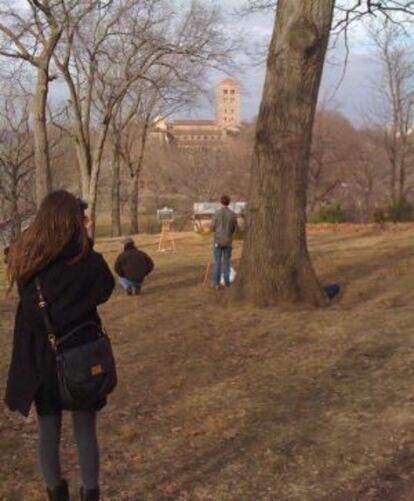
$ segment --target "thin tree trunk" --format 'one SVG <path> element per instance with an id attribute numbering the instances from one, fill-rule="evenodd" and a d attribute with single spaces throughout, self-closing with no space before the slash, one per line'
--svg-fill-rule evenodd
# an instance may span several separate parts
<path id="1" fill-rule="evenodd" d="M 118 139 L 115 139 L 113 149 L 112 177 L 112 237 L 120 236 L 122 233 L 121 221 L 120 206 L 120 160 Z"/>
<path id="2" fill-rule="evenodd" d="M 93 160 L 92 171 L 90 177 L 88 204 L 89 202 L 88 214 L 92 222 L 92 236 L 95 232 L 96 220 L 96 212 L 98 188 L 104 150 L 105 143 L 108 131 L 110 121 L 109 117 L 103 121 L 103 127 L 100 132 L 99 138 L 97 144 L 96 153 Z"/>
<path id="3" fill-rule="evenodd" d="M 15 173 L 13 173 L 13 187 L 11 195 L 11 211 L 12 229 L 11 234 L 12 240 L 18 237 L 21 231 L 21 219 L 19 211 L 18 197 L 17 192 L 17 181 L 15 178 Z"/>
<path id="4" fill-rule="evenodd" d="M 395 205 L 397 200 L 397 171 L 396 160 L 396 156 L 393 157 L 391 164 L 391 170 L 390 185 L 390 189 L 391 201 L 392 205 Z"/>
<path id="5" fill-rule="evenodd" d="M 50 192 L 52 187 L 48 141 L 46 113 L 46 107 L 48 91 L 48 70 L 43 68 L 37 68 L 37 78 L 35 92 L 32 105 L 33 121 L 34 143 L 34 154 L 36 173 L 36 201 L 38 207 L 44 197 Z"/>
<path id="6" fill-rule="evenodd" d="M 399 166 L 399 200 L 403 200 L 404 199 L 406 194 L 405 190 L 406 178 L 406 168 L 405 159 L 406 157 L 404 152 L 401 152 Z M 405 144 L 400 147 L 405 149 Z"/>
<path id="7" fill-rule="evenodd" d="M 312 130 L 319 87 L 332 20 L 334 0 L 313 1 L 305 0 L 279 0 L 278 4 L 274 30 L 267 63 L 267 73 L 257 126 L 247 213 L 247 230 L 235 292 L 236 298 L 245 299 L 259 305 L 272 305 L 283 302 L 291 303 L 301 301 L 317 306 L 326 304 L 326 299 L 314 272 L 307 249 L 306 234 L 306 200 Z"/>
<path id="8" fill-rule="evenodd" d="M 149 127 L 149 115 L 145 122 L 141 138 L 141 148 L 136 170 L 131 180 L 130 189 L 130 234 L 138 234 L 139 230 L 138 215 L 138 205 L 139 185 L 139 181 L 143 165 L 145 154 L 148 133 Z"/>
<path id="9" fill-rule="evenodd" d="M 139 176 L 137 172 L 131 179 L 130 190 L 130 203 L 129 207 L 130 211 L 130 221 L 129 230 L 130 234 L 139 234 L 138 211 L 138 206 L 139 184 Z"/>
<path id="10" fill-rule="evenodd" d="M 88 148 L 85 145 L 78 141 L 75 141 L 75 145 L 76 153 L 78 161 L 80 177 L 80 183 L 82 198 L 88 200 L 89 195 L 90 173 L 92 168 L 92 164 L 91 159 Z"/>

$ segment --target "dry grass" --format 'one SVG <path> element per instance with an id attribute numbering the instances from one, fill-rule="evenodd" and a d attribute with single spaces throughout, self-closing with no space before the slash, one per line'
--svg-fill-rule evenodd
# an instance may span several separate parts
<path id="1" fill-rule="evenodd" d="M 179 241 L 177 254 L 155 254 L 155 237 L 141 237 L 142 244 L 156 259 L 156 269 L 141 297 L 126 297 L 118 290 L 101 311 L 115 343 L 121 384 L 100 417 L 103 492 L 105 500 L 301 500 L 414 500 L 409 491 L 414 473 L 414 338 L 413 334 L 414 314 L 414 232 L 390 234 L 315 234 L 310 237 L 311 249 L 319 275 L 325 283 L 339 281 L 345 289 L 341 302 L 325 310 L 312 311 L 302 308 L 296 311 L 262 310 L 244 306 L 230 307 L 223 306 L 224 292 L 215 292 L 201 285 L 210 249 L 208 241 L 187 235 Z M 3 415 L 0 421 L 1 458 L 0 473 L 0 499 L 34 501 L 43 497 L 35 460 L 36 424 Z M 0 341 L 5 355 L 0 363 L 3 391 L 10 348 L 13 301 L 7 298 L 1 305 Z M 66 473 L 74 487 L 78 479 L 72 435 L 66 425 L 63 454 Z M 97 245 L 112 264 L 120 243 L 107 239 Z"/>

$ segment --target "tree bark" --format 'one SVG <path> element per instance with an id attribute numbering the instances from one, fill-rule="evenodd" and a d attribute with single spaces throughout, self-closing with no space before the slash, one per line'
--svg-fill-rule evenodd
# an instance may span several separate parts
<path id="1" fill-rule="evenodd" d="M 115 143 L 113 146 L 113 152 L 112 175 L 112 236 L 114 237 L 121 236 L 122 232 L 121 222 L 120 205 L 120 159 L 119 150 L 118 139 L 115 139 Z"/>
<path id="2" fill-rule="evenodd" d="M 306 238 L 306 214 L 307 186 L 313 121 L 332 19 L 334 0 L 279 0 L 272 39 L 269 50 L 266 79 L 257 125 L 247 212 L 247 229 L 236 287 L 236 298 L 247 300 L 261 306 L 272 305 L 285 302 L 306 302 L 316 307 L 326 304 L 325 296 L 318 282 L 308 254 Z"/>
<path id="3" fill-rule="evenodd" d="M 34 141 L 34 153 L 36 173 L 36 201 L 38 208 L 44 197 L 51 191 L 52 186 L 50 166 L 46 113 L 46 107 L 48 91 L 48 70 L 38 66 L 37 73 L 37 78 L 35 92 L 32 104 Z"/>

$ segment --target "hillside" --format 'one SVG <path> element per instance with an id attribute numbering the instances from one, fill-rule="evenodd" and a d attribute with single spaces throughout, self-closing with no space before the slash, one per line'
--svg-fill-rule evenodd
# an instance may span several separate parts
<path id="1" fill-rule="evenodd" d="M 109 303 L 102 308 L 103 319 L 113 339 L 119 365 L 120 385 L 100 417 L 103 500 L 210 500 L 214 501 L 289 500 L 301 501 L 370 500 L 414 500 L 411 488 L 414 476 L 414 230 L 398 233 L 354 234 L 317 233 L 310 235 L 310 246 L 316 268 L 323 283 L 338 282 L 345 288 L 341 301 L 324 310 L 292 309 L 260 309 L 244 306 L 226 307 L 224 291 L 213 291 L 202 284 L 211 243 L 186 233 L 177 242 L 177 254 L 157 254 L 155 237 L 140 237 L 136 240 L 154 257 L 157 267 L 140 297 L 126 297 L 118 288 Z M 0 500 L 33 501 L 45 499 L 37 470 L 35 417 L 24 420 L 10 416 L 0 407 Z M 3 394 L 11 343 L 14 299 L 3 295 L 0 308 L 0 341 L 4 355 L 0 363 L 0 390 Z M 67 417 L 62 451 L 64 468 L 74 490 L 79 485 L 75 451 Z M 120 246 L 119 241 L 104 238 L 96 245 L 112 265 Z"/>

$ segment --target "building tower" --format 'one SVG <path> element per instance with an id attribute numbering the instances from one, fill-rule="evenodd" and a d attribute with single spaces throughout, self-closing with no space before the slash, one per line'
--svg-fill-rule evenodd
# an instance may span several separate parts
<path id="1" fill-rule="evenodd" d="M 228 78 L 218 83 L 216 90 L 216 116 L 218 125 L 226 129 L 229 128 L 238 128 L 240 125 L 241 97 L 240 90 L 240 83 L 236 80 Z"/>

